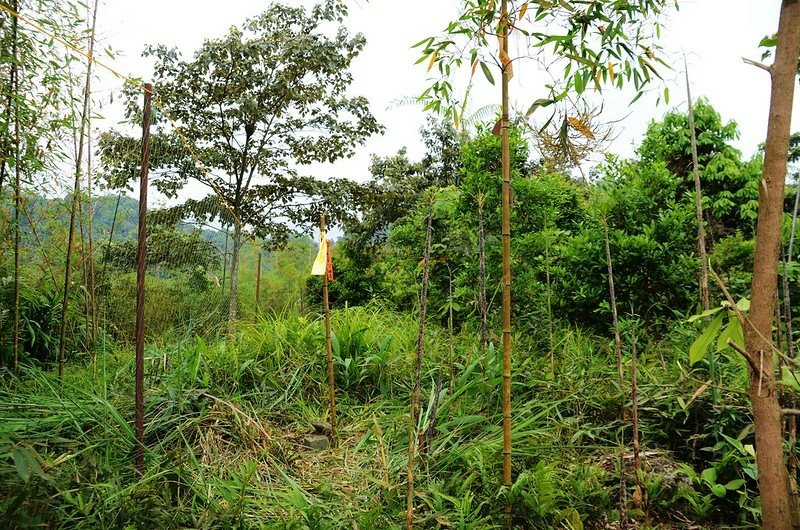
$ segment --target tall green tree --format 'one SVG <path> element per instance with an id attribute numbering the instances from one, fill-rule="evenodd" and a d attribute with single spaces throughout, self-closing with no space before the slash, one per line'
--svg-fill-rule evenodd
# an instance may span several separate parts
<path id="1" fill-rule="evenodd" d="M 348 67 L 366 44 L 362 34 L 351 35 L 341 24 L 347 11 L 342 1 L 328 0 L 308 10 L 273 3 L 262 14 L 229 31 L 226 36 L 205 41 L 190 60 L 184 60 L 176 50 L 161 46 L 149 47 L 144 54 L 156 59 L 153 78 L 158 106 L 167 112 L 173 123 L 159 124 L 151 155 L 153 169 L 159 172 L 153 183 L 162 191 L 173 196 L 192 178 L 210 189 L 206 198 L 185 202 L 173 211 L 180 216 L 208 220 L 216 219 L 233 225 L 229 317 L 235 321 L 237 314 L 238 261 L 244 231 L 249 228 L 253 233 L 278 245 L 298 226 L 311 226 L 322 209 L 329 211 L 329 219 L 336 221 L 346 213 L 348 201 L 339 199 L 352 188 L 346 181 L 322 182 L 300 175 L 296 167 L 315 162 L 331 162 L 349 155 L 371 135 L 382 130 L 370 111 L 366 98 L 347 96 L 352 77 Z M 103 146 L 111 174 L 128 181 L 134 161 L 125 156 L 134 140 L 113 132 L 106 135 Z"/>

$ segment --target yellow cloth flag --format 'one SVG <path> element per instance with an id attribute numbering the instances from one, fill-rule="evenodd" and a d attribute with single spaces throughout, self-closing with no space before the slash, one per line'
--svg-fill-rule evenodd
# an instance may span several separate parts
<path id="1" fill-rule="evenodd" d="M 328 244 L 325 232 L 322 232 L 318 254 L 317 255 L 312 266 L 311 275 L 325 275 L 327 270 L 327 262 Z"/>

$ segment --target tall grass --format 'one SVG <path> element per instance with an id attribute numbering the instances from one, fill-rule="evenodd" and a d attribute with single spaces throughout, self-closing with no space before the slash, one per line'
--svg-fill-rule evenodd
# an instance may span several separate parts
<path id="1" fill-rule="evenodd" d="M 166 338 L 146 350 L 146 475 L 139 480 L 133 476 L 132 355 L 125 349 L 107 352 L 94 376 L 88 364 L 74 361 L 61 385 L 51 374 L 27 366 L 18 377 L 0 376 L 0 519 L 5 527 L 45 526 L 55 528 L 401 528 L 405 518 L 404 475 L 408 445 L 407 420 L 417 325 L 414 315 L 394 313 L 378 305 L 335 309 L 333 319 L 337 387 L 341 390 L 339 448 L 311 451 L 304 440 L 313 420 L 324 419 L 327 411 L 323 320 L 290 312 L 240 323 L 232 340 L 184 335 Z M 619 418 L 619 409 L 628 406 L 627 389 L 619 389 L 612 342 L 566 327 L 554 329 L 557 374 L 550 376 L 549 351 L 534 349 L 525 336 L 516 337 L 513 424 L 515 481 L 511 489 L 516 524 L 525 528 L 600 528 L 615 519 L 620 470 L 616 464 L 620 441 L 630 439 L 630 425 Z M 757 508 L 748 492 L 754 482 L 743 473 L 748 461 L 721 438 L 722 434 L 748 442 L 747 417 L 738 407 L 737 393 L 722 393 L 725 410 L 712 410 L 704 394 L 685 406 L 702 382 L 701 373 L 682 368 L 684 338 L 676 331 L 668 341 L 648 344 L 641 355 L 639 392 L 643 450 L 652 521 L 673 529 L 686 520 L 739 523 L 757 520 Z M 428 337 L 423 367 L 419 430 L 428 433 L 426 458 L 414 479 L 418 528 L 498 528 L 503 522 L 502 452 L 501 353 L 490 345 L 484 358 L 477 335 L 465 333 L 456 337 L 453 382 L 450 378 L 447 332 L 434 327 Z M 720 480 L 746 479 L 740 490 L 719 498 L 690 473 L 679 473 L 679 460 L 698 473 L 711 465 L 718 467 Z M 735 372 L 737 365 L 723 362 L 724 369 Z"/>

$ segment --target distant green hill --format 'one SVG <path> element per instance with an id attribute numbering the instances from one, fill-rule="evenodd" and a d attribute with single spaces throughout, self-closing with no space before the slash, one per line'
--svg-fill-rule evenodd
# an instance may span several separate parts
<path id="1" fill-rule="evenodd" d="M 139 200 L 125 195 L 108 195 L 93 196 L 93 229 L 95 242 L 104 243 L 108 241 L 113 227 L 113 242 L 119 242 L 137 239 Z M 31 224 L 33 224 L 39 237 L 45 240 L 61 229 L 66 229 L 69 222 L 71 199 L 69 195 L 62 198 L 49 198 L 36 194 L 26 196 L 27 211 L 30 215 L 30 220 L 26 214 L 21 217 L 21 224 L 26 244 L 36 244 Z M 221 252 L 225 246 L 225 232 L 204 228 L 201 232 L 203 239 L 213 243 Z M 192 224 L 180 223 L 178 228 L 188 231 L 196 229 Z M 84 227 L 88 226 L 84 216 Z M 84 212 L 87 212 L 86 205 L 83 205 Z M 11 213 L 7 207 L 7 216 Z"/>

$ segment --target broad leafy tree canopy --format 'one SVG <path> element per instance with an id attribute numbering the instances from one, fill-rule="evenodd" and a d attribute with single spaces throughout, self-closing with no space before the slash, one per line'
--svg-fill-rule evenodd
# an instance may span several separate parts
<path id="1" fill-rule="evenodd" d="M 345 183 L 324 183 L 299 175 L 296 167 L 313 162 L 328 162 L 352 155 L 354 148 L 382 128 L 370 112 L 366 98 L 346 95 L 353 77 L 348 69 L 352 60 L 362 51 L 366 41 L 361 34 L 352 35 L 339 24 L 347 13 L 343 4 L 330 0 L 308 11 L 274 3 L 262 14 L 231 30 L 221 38 L 206 40 L 191 59 L 184 59 L 178 51 L 162 46 L 149 47 L 144 53 L 155 58 L 154 78 L 156 106 L 165 110 L 169 119 L 159 123 L 153 139 L 151 164 L 160 171 L 155 183 L 161 191 L 174 196 L 192 177 L 212 189 L 215 200 L 187 202 L 180 212 L 201 217 L 232 217 L 233 224 L 248 225 L 260 236 L 285 238 L 290 224 L 310 223 L 326 198 L 348 190 Z M 132 160 L 124 154 L 137 152 L 130 144 L 137 142 L 114 133 L 105 136 L 104 149 L 112 178 L 119 183 L 132 177 Z M 216 202 L 219 209 L 195 210 L 191 205 Z M 128 113 L 135 117 L 137 100 L 133 100 Z M 331 200 L 327 209 L 334 209 L 343 202 Z M 334 219 L 345 211 L 332 211 Z"/>

